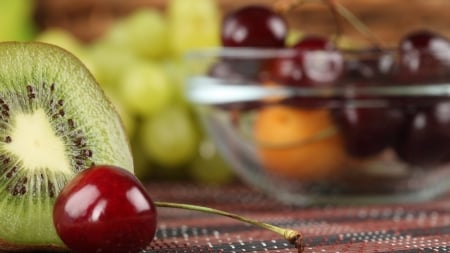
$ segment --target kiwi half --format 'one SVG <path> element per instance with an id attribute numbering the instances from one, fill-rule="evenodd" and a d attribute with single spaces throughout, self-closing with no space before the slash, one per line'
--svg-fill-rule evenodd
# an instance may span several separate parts
<path id="1" fill-rule="evenodd" d="M 77 173 L 95 164 L 110 164 L 133 170 L 132 158 L 127 138 L 118 115 L 91 74 L 79 60 L 68 52 L 58 47 L 36 42 L 1 42 L 0 47 L 0 249 L 8 250 L 33 249 L 65 249 L 64 245 L 57 235 L 52 221 L 53 204 L 62 187 Z"/>

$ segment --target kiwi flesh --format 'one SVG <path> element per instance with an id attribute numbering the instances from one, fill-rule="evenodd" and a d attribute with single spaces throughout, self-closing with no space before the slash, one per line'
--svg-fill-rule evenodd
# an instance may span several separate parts
<path id="1" fill-rule="evenodd" d="M 38 42 L 0 42 L 0 250 L 65 250 L 66 248 L 57 235 L 53 223 L 52 215 L 54 201 L 63 186 L 79 172 L 95 164 L 107 164 L 119 166 L 133 171 L 132 158 L 128 141 L 119 116 L 89 71 L 78 59 L 68 52 L 58 47 Z"/>

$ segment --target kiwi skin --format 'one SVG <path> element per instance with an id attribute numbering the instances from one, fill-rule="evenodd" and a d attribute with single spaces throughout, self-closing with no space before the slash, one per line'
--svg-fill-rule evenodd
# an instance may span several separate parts
<path id="1" fill-rule="evenodd" d="M 125 168 L 133 172 L 133 163 L 129 143 L 120 118 L 91 73 L 75 56 L 61 48 L 40 42 L 0 42 L 0 250 L 16 251 L 21 250 L 40 250 L 63 251 L 68 249 L 59 238 L 53 225 L 52 215 L 54 202 L 62 187 L 79 172 L 95 164 L 108 164 Z"/>

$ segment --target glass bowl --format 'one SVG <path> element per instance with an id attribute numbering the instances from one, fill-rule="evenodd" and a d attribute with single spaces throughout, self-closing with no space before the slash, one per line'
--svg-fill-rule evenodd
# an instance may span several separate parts
<path id="1" fill-rule="evenodd" d="M 198 114 L 201 121 L 225 159 L 245 182 L 287 203 L 299 205 L 307 205 L 315 203 L 350 203 L 405 202 L 419 201 L 435 197 L 450 189 L 450 50 L 448 45 L 439 51 L 416 51 L 400 52 L 395 49 L 368 49 L 351 51 L 323 50 L 303 52 L 292 49 L 277 49 L 231 48 L 207 49 L 190 52 L 187 57 L 189 72 L 186 84 L 186 95 Z"/>

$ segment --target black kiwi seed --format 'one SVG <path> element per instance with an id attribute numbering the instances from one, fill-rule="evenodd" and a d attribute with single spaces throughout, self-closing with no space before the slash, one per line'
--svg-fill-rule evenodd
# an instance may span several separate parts
<path id="1" fill-rule="evenodd" d="M 28 98 L 31 99 L 32 99 L 36 98 L 36 94 L 33 86 L 29 85 L 27 87 Z"/>
<path id="2" fill-rule="evenodd" d="M 69 129 L 73 130 L 75 127 L 75 125 L 73 119 L 69 118 L 71 119 L 68 119 L 67 123 L 69 127 Z"/>
<path id="3" fill-rule="evenodd" d="M 6 174 L 6 177 L 9 178 L 10 178 L 15 175 L 15 174 L 17 171 L 17 166 L 12 167 Z"/>
<path id="4" fill-rule="evenodd" d="M 10 158 L 8 157 L 7 157 L 2 161 L 3 165 L 9 164 L 8 163 L 10 162 Z"/>
<path id="5" fill-rule="evenodd" d="M 56 196 L 56 192 L 54 184 L 52 182 L 48 182 L 47 189 L 48 187 L 48 192 L 50 197 L 54 197 Z"/>

